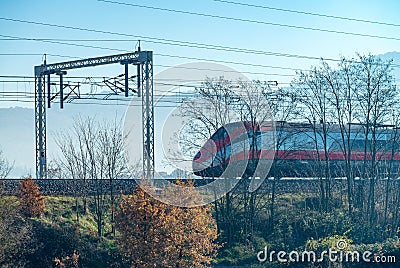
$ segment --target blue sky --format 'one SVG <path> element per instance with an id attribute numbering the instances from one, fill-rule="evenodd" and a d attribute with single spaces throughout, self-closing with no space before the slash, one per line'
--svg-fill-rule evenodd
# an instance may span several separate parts
<path id="1" fill-rule="evenodd" d="M 131 35 L 133 36 L 121 36 L 66 29 L 0 20 L 0 32 L 3 35 L 30 38 L 82 39 L 127 39 L 132 41 L 118 42 L 68 42 L 80 45 L 100 46 L 108 49 L 85 48 L 77 46 L 29 41 L 0 41 L 0 53 L 16 53 L 39 54 L 35 56 L 0 56 L 0 75 L 32 75 L 33 66 L 41 64 L 43 53 L 73 57 L 89 57 L 123 52 L 133 50 L 136 44 L 137 36 L 144 36 L 232 47 L 244 49 L 328 58 L 337 58 L 341 55 L 353 56 L 355 52 L 378 54 L 399 50 L 400 41 L 338 34 L 253 23 L 220 19 L 102 2 L 94 0 L 80 1 L 0 1 L 0 17 L 91 29 Z M 205 0 L 206 1 L 125 1 L 130 3 L 159 8 L 164 8 L 273 23 L 381 36 L 400 38 L 399 27 L 380 25 L 283 12 Z M 243 3 L 352 18 L 400 24 L 400 2 L 395 0 L 389 1 L 291 1 L 248 1 Z M 154 51 L 155 57 L 156 72 L 168 66 L 191 61 L 173 57 L 178 56 L 265 65 L 306 69 L 319 62 L 309 60 L 228 52 L 158 44 L 143 40 L 141 49 Z M 252 78 L 264 80 L 277 80 L 282 83 L 290 82 L 291 77 L 281 75 L 293 75 L 295 71 L 244 65 L 230 64 L 238 71 L 264 73 L 260 75 L 248 75 Z M 66 61 L 71 58 L 48 56 L 48 62 Z M 111 67 L 101 70 L 107 73 L 114 71 Z"/>
<path id="2" fill-rule="evenodd" d="M 382 54 L 400 50 L 400 1 L 396 0 L 371 1 L 367 0 L 344 0 L 332 1 L 310 0 L 274 0 L 262 1 L 226 0 L 234 2 L 356 19 L 396 24 L 397 26 L 384 25 L 329 18 L 234 4 L 214 0 L 194 1 L 139 1 L 115 0 L 132 5 L 123 5 L 104 1 L 90 0 L 50 1 L 38 0 L 32 1 L 12 0 L 0 2 L 0 76 L 33 76 L 33 66 L 42 64 L 43 54 L 47 54 L 48 63 L 134 51 L 138 39 L 142 40 L 141 44 L 142 50 L 154 50 L 155 74 L 171 66 L 196 61 L 192 58 L 215 61 L 242 72 L 251 79 L 278 81 L 281 87 L 289 84 L 295 74 L 295 69 L 308 69 L 313 65 L 318 65 L 320 61 L 294 57 L 295 55 L 337 59 L 341 56 L 354 56 L 356 52 L 363 53 Z M 33 108 L 33 103 L 5 102 L 1 100 L 1 91 L 34 92 L 34 83 L 4 83 L 5 78 L 0 78 L 0 107 L 21 106 Z M 122 66 L 116 65 L 69 71 L 67 76 L 115 76 L 123 72 Z M 207 44 L 211 49 L 203 49 L 159 43 L 160 39 Z M 9 41 L 7 36 L 22 38 L 55 39 L 66 44 L 32 41 Z M 34 148 L 28 148 L 31 155 L 17 165 L 33 166 Z M 242 53 L 212 49 L 213 46 L 233 47 Z M 160 8 L 209 15 L 203 16 L 159 10 Z M 33 113 L 28 139 L 34 141 L 33 121 Z M 297 27 L 321 29 L 331 32 L 301 29 Z M 358 35 L 369 35 L 380 36 L 385 38 L 362 37 Z M 332 33 L 331 31 L 354 33 L 357 35 Z M 12 154 L 12 146 L 6 146 L 10 150 L 4 149 L 7 154 Z M 67 29 L 69 28 L 87 28 L 94 31 Z M 288 54 L 293 56 L 275 56 L 270 53 Z M 62 27 L 43 26 L 36 23 L 57 25 Z M 15 22 L 10 20 L 27 20 L 32 23 Z M 236 20 L 221 19 L 214 16 L 235 18 Z M 247 53 L 252 50 L 256 50 L 264 54 Z M 145 4 L 148 8 L 136 6 Z M 52 123 L 48 122 L 50 132 Z M 84 39 L 92 41 L 75 41 Z"/>

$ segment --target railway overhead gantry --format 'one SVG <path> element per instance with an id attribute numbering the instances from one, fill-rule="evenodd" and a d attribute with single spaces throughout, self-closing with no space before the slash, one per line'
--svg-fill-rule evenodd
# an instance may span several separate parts
<path id="1" fill-rule="evenodd" d="M 63 77 L 68 70 L 111 64 L 120 64 L 124 65 L 125 76 L 124 89 L 127 98 L 130 89 L 128 85 L 129 80 L 128 73 L 130 64 L 137 66 L 137 96 L 142 98 L 142 121 L 143 133 L 142 137 L 143 149 L 143 178 L 153 178 L 154 174 L 154 118 L 153 95 L 153 55 L 152 51 L 141 51 L 139 46 L 138 51 L 122 54 L 92 58 L 78 60 L 51 64 L 44 64 L 34 67 L 35 81 L 35 117 L 36 151 L 36 179 L 43 179 L 47 177 L 46 140 L 46 107 L 51 108 L 51 102 L 55 97 L 59 97 L 60 105 L 61 110 L 64 106 L 64 101 L 68 99 L 72 92 L 65 94 L 64 90 L 68 87 L 63 84 Z M 58 75 L 60 85 L 58 94 L 51 96 L 51 75 Z"/>

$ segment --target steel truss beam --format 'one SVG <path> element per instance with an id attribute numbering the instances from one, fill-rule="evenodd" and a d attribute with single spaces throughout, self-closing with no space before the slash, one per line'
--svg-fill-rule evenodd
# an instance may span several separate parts
<path id="1" fill-rule="evenodd" d="M 36 179 L 45 179 L 47 175 L 46 146 L 46 96 L 49 108 L 50 102 L 55 98 L 50 96 L 50 91 L 46 93 L 45 78 L 47 75 L 48 91 L 50 84 L 50 74 L 56 74 L 60 75 L 60 87 L 61 109 L 63 101 L 67 99 L 69 95 L 63 97 L 62 75 L 66 74 L 66 70 L 98 66 L 117 63 L 125 65 L 125 96 L 127 96 L 128 90 L 127 79 L 128 65 L 132 64 L 137 66 L 138 87 L 137 95 L 142 97 L 143 156 L 143 178 L 153 178 L 154 174 L 154 119 L 153 96 L 153 56 L 152 51 L 140 51 L 140 48 L 137 52 L 92 58 L 51 64 L 44 64 L 34 67 L 35 81 L 35 113 L 36 147 Z"/>

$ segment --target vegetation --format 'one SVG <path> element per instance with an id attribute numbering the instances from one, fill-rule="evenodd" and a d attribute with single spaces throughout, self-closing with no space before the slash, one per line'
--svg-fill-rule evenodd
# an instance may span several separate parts
<path id="1" fill-rule="evenodd" d="M 21 212 L 25 215 L 29 217 L 34 217 L 39 215 L 45 211 L 45 203 L 44 198 L 41 194 L 39 190 L 39 186 L 35 183 L 33 179 L 29 177 L 24 179 L 20 181 L 18 188 L 18 195 L 20 207 Z"/>
<path id="2" fill-rule="evenodd" d="M 121 209 L 117 216 L 117 228 L 121 235 L 116 242 L 120 245 L 121 250 L 129 260 L 133 267 L 154 267 L 160 265 L 164 267 L 203 267 L 204 264 L 209 264 L 216 252 L 218 246 L 214 241 L 217 237 L 217 231 L 215 226 L 215 222 L 209 211 L 211 207 L 204 207 L 184 208 L 168 205 L 154 199 L 141 188 L 137 187 L 134 193 L 129 196 L 123 196 L 123 200 L 121 204 Z"/>
<path id="3" fill-rule="evenodd" d="M 115 235 L 115 223 L 114 219 L 116 203 L 116 197 L 113 186 L 113 181 L 123 176 L 127 176 L 127 168 L 123 154 L 123 148 L 124 140 L 122 136 L 122 131 L 120 123 L 116 120 L 112 123 L 99 123 L 93 118 L 75 118 L 73 130 L 60 133 L 56 140 L 62 153 L 62 158 L 56 161 L 57 169 L 63 170 L 63 178 L 71 178 L 74 182 L 76 217 L 80 218 L 80 212 L 79 207 L 83 206 L 83 213 L 87 213 L 88 209 L 87 204 L 87 196 L 86 181 L 91 180 L 95 182 L 94 209 L 97 225 L 97 231 L 99 236 L 103 235 L 106 214 L 109 208 L 111 209 L 110 214 L 111 220 L 112 234 Z M 101 180 L 108 180 L 110 184 L 109 196 L 104 192 L 107 190 L 102 187 Z M 107 204 L 110 200 L 111 204 Z M 83 184 L 83 187 L 78 186 Z"/>
<path id="4" fill-rule="evenodd" d="M 1 214 L 0 228 L 2 228 L 0 234 L 1 247 L 0 262 L 0 267 L 53 267 L 58 263 L 59 267 L 75 267 L 71 264 L 78 262 L 80 267 L 129 267 L 124 264 L 113 239 L 109 239 L 104 237 L 100 239 L 97 235 L 97 230 L 95 216 L 90 212 L 80 218 L 79 223 L 74 216 L 74 199 L 71 197 L 46 197 L 46 211 L 41 218 L 31 217 L 26 217 L 20 212 L 19 207 L 20 202 L 17 197 L 3 196 L 0 199 L 2 213 L 7 208 L 7 213 Z"/>
<path id="5" fill-rule="evenodd" d="M 24 267 L 28 262 L 28 255 L 33 253 L 35 250 L 36 242 L 32 232 L 33 227 L 31 222 L 22 216 L 18 208 L 18 203 L 15 197 L 4 196 L 0 193 L 0 267 Z"/>
<path id="6" fill-rule="evenodd" d="M 166 268 L 177 262 L 183 267 L 190 267 L 194 265 L 185 265 L 184 261 L 190 259 L 178 259 L 176 253 L 182 251 L 189 255 L 200 253 L 191 251 L 190 237 L 194 238 L 197 232 L 191 232 L 198 222 L 203 223 L 205 219 L 198 219 L 197 215 L 211 208 L 202 208 L 197 211 L 171 208 L 148 197 L 143 191 L 137 190 L 135 195 L 124 196 L 117 214 L 117 228 L 116 236 L 98 236 L 97 225 L 91 206 L 86 214 L 82 214 L 78 222 L 75 216 L 75 197 L 46 197 L 46 211 L 41 218 L 23 216 L 19 209 L 19 201 L 17 197 L 4 196 L 0 197 L 0 250 L 0 267 L 53 267 L 57 265 L 72 265 L 78 261 L 79 267 L 131 267 L 135 260 L 158 262 L 162 257 Z M 397 261 L 400 257 L 400 232 L 390 238 L 386 238 L 385 231 L 378 226 L 374 237 L 365 238 L 364 232 L 368 225 L 361 225 L 352 223 L 346 212 L 346 204 L 337 196 L 336 208 L 326 213 L 315 207 L 318 196 L 314 194 L 282 194 L 277 195 L 274 228 L 270 229 L 268 208 L 269 198 L 265 198 L 257 217 L 255 218 L 252 236 L 243 237 L 247 214 L 243 214 L 244 209 L 240 203 L 244 194 L 234 193 L 231 196 L 233 204 L 232 217 L 234 221 L 234 243 L 228 244 L 224 225 L 220 224 L 220 235 L 216 241 L 220 245 L 224 244 L 223 248 L 210 247 L 218 250 L 218 254 L 212 258 L 212 265 L 228 266 L 232 265 L 246 267 L 260 265 L 256 258 L 257 252 L 267 246 L 275 250 L 301 250 L 313 248 L 319 251 L 325 250 L 341 238 L 345 238 L 351 249 L 363 251 L 367 250 L 379 254 L 396 256 Z M 196 247 L 208 242 L 200 239 L 191 240 Z M 143 252 L 151 249 L 156 251 L 153 259 L 147 260 L 150 255 Z M 147 243 L 137 241 L 144 241 L 146 234 L 142 228 L 148 228 L 152 236 L 147 236 Z M 170 209 L 176 210 L 169 217 L 165 216 Z M 213 238 L 216 234 L 215 229 L 210 229 Z M 275 262 L 274 267 L 286 266 Z M 88 196 L 88 204 L 95 202 Z M 112 230 L 109 223 L 104 230 Z M 212 255 L 205 254 L 207 262 Z M 303 263 L 303 267 L 309 267 L 310 263 Z M 133 239 L 133 235 L 138 236 L 138 240 Z M 397 267 L 389 264 L 384 267 Z M 211 217 L 205 218 L 212 223 Z M 166 250 L 172 253 L 166 256 Z M 362 262 L 357 267 L 364 267 Z M 347 264 L 343 267 L 354 267 Z M 191 216 L 184 213 L 193 213 Z"/>
<path id="7" fill-rule="evenodd" d="M 76 219 L 75 197 L 46 197 L 46 209 L 39 218 L 34 214 L 27 215 L 19 208 L 25 199 L 4 195 L 0 197 L 0 245 L 0 267 L 131 267 L 150 267 L 151 264 L 180 267 L 199 267 L 203 264 L 210 263 L 218 247 L 214 240 L 217 236 L 215 224 L 210 212 L 210 207 L 205 207 L 186 209 L 166 205 L 153 199 L 139 188 L 132 195 L 122 196 L 121 208 L 117 214 L 117 227 L 115 236 L 110 232 L 105 236 L 98 236 L 95 209 L 95 197 L 87 197 L 88 211 Z M 111 231 L 112 227 L 110 223 L 102 228 Z M 30 187 L 35 189 L 37 185 L 29 183 Z M 23 185 L 27 184 L 28 179 L 23 179 Z"/>
<path id="8" fill-rule="evenodd" d="M 60 259 L 59 258 L 55 258 L 55 265 L 61 268 L 78 268 L 79 266 L 79 254 L 76 253 L 76 251 L 71 255 L 73 256 L 67 256 Z"/>
<path id="9" fill-rule="evenodd" d="M 0 147 L 0 179 L 6 178 L 9 175 L 13 168 L 14 164 L 15 163 L 10 163 L 3 154 L 3 152 Z"/>

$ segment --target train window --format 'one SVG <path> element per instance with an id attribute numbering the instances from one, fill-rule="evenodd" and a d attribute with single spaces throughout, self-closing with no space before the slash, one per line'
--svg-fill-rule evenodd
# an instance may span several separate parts
<path id="1" fill-rule="evenodd" d="M 303 132 L 296 132 L 279 129 L 276 132 L 277 150 L 315 150 L 317 144 L 318 150 L 323 150 L 324 146 L 322 133 L 315 133 L 311 131 Z M 345 142 L 347 142 L 347 138 L 350 138 L 351 150 L 356 151 L 362 151 L 366 150 L 370 151 L 374 142 L 372 133 L 368 133 L 368 139 L 366 145 L 366 137 L 365 133 L 359 132 L 352 132 L 349 137 L 345 133 Z M 378 133 L 375 139 L 375 143 L 377 150 L 384 151 L 389 151 L 393 149 L 398 150 L 400 149 L 400 134 L 394 142 L 394 133 Z M 342 134 L 338 131 L 333 132 L 328 132 L 327 137 L 327 146 L 329 151 L 339 151 L 343 150 L 343 145 Z"/>
<path id="2" fill-rule="evenodd" d="M 278 130 L 277 129 L 275 136 L 276 134 L 276 146 L 277 150 L 288 150 L 289 146 L 289 141 L 288 141 L 290 137 L 290 133 L 286 131 Z"/>
<path id="3" fill-rule="evenodd" d="M 264 132 L 259 131 L 258 133 L 257 131 L 256 144 L 258 149 L 266 149 L 274 147 L 273 141 L 274 143 L 274 137 L 272 132 L 268 131 L 262 131 Z"/>
<path id="4" fill-rule="evenodd" d="M 291 134 L 293 135 L 288 138 L 288 146 L 287 150 L 311 150 L 315 149 L 315 142 L 309 132 L 305 132 L 303 133 L 299 133 Z"/>

